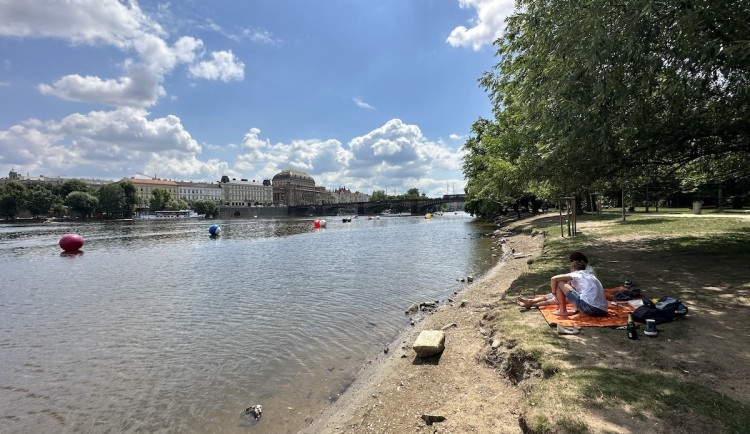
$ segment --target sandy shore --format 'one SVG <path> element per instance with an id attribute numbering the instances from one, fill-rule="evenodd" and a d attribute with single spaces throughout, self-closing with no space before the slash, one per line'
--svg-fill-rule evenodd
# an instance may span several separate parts
<path id="1" fill-rule="evenodd" d="M 507 233 L 506 252 L 513 250 L 519 258 L 509 256 L 494 267 L 484 276 L 469 286 L 432 314 L 415 314 L 415 325 L 407 330 L 374 362 L 363 369 L 351 387 L 329 408 L 323 411 L 302 433 L 379 433 L 434 432 L 438 427 L 440 432 L 521 432 L 518 423 L 518 409 L 522 392 L 484 361 L 484 355 L 492 343 L 491 331 L 484 328 L 497 314 L 494 307 L 499 304 L 504 291 L 528 268 L 528 261 L 541 253 L 544 237 Z M 419 359 L 411 346 L 421 330 L 441 330 L 446 332 L 445 350 L 441 355 L 426 359 Z M 444 416 L 444 420 L 429 426 L 422 415 Z"/>

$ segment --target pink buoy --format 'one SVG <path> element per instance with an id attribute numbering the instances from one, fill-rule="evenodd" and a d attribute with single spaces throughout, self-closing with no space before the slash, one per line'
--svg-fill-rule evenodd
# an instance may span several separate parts
<path id="1" fill-rule="evenodd" d="M 79 250 L 84 244 L 84 239 L 77 234 L 66 234 L 59 240 L 59 245 L 63 250 L 67 252 L 71 252 Z"/>

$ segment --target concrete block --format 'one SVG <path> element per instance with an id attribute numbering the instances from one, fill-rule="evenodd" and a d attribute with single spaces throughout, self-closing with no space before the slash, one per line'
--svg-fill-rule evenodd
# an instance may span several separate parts
<path id="1" fill-rule="evenodd" d="M 426 330 L 421 331 L 414 343 L 413 348 L 417 354 L 418 357 L 427 357 L 439 354 L 445 349 L 445 332 L 440 330 Z"/>

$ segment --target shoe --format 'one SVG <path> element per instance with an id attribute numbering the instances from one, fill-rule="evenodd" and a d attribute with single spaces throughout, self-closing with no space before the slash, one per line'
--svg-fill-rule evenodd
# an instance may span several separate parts
<path id="1" fill-rule="evenodd" d="M 572 327 L 568 327 L 558 324 L 557 326 L 557 330 L 558 334 L 563 335 L 576 335 L 580 333 L 580 328 Z"/>

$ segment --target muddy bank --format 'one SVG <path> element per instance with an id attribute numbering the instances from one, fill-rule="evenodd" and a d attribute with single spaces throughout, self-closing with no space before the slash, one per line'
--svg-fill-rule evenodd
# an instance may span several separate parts
<path id="1" fill-rule="evenodd" d="M 488 324 L 497 316 L 496 308 L 502 295 L 515 279 L 528 269 L 528 262 L 541 253 L 544 236 L 507 232 L 498 241 L 497 254 L 505 257 L 483 277 L 469 285 L 446 305 L 427 315 L 403 332 L 386 353 L 381 354 L 374 362 L 362 370 L 353 384 L 331 407 L 323 411 L 302 433 L 334 433 L 433 432 L 436 428 L 448 432 L 520 432 L 518 408 L 522 399 L 522 393 L 505 373 L 501 363 L 488 363 L 486 356 L 496 341 Z M 444 330 L 446 335 L 444 351 L 440 355 L 422 359 L 418 358 L 411 345 L 422 330 Z"/>

